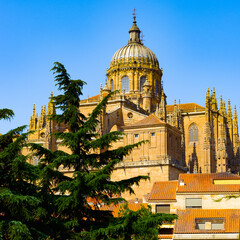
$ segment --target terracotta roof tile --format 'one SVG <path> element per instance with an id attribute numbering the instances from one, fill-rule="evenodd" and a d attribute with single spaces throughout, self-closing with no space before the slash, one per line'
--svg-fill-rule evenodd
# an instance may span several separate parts
<path id="1" fill-rule="evenodd" d="M 130 126 L 141 126 L 150 125 L 154 125 L 159 124 L 159 125 L 163 124 L 167 124 L 166 123 L 162 121 L 154 114 L 150 114 L 150 115 Z"/>
<path id="2" fill-rule="evenodd" d="M 79 101 L 84 103 L 88 101 L 93 102 L 94 101 L 98 101 L 100 98 L 100 94 L 93 96 L 86 99 L 80 100 L 82 101 Z M 107 96 L 108 94 L 109 93 L 103 92 L 103 97 Z"/>
<path id="3" fill-rule="evenodd" d="M 102 205 L 100 209 L 100 210 L 107 211 L 112 211 L 113 217 L 118 217 L 118 212 L 119 214 L 120 207 L 124 205 L 124 202 L 123 204 L 111 205 Z M 130 210 L 135 211 L 136 211 L 140 210 L 142 206 L 146 207 L 147 209 L 148 204 L 146 203 L 128 203 L 128 206 Z"/>
<path id="4" fill-rule="evenodd" d="M 183 181 L 184 183 L 185 184 L 181 186 L 179 183 L 177 190 L 177 193 L 192 192 L 239 192 L 240 186 L 240 184 L 214 184 L 214 180 L 231 180 L 229 179 L 236 180 L 240 180 L 240 176 L 234 174 L 228 173 L 220 173 L 204 174 L 200 173 L 202 174 L 180 174 L 179 177 L 179 182 Z"/>
<path id="5" fill-rule="evenodd" d="M 178 219 L 176 222 L 174 229 L 174 233 L 176 234 L 180 234 L 199 233 L 197 234 L 206 233 L 238 233 L 239 231 L 239 225 L 240 209 L 189 209 L 185 210 L 179 210 L 177 211 Z M 224 230 L 212 230 L 214 229 L 204 230 L 196 229 L 196 219 L 202 219 L 200 218 L 210 220 L 211 218 L 213 219 L 222 218 L 224 222 Z"/>
<path id="6" fill-rule="evenodd" d="M 143 199 L 141 199 L 137 198 L 137 199 L 136 198 L 134 199 L 128 200 L 128 205 L 129 203 L 134 204 L 135 203 L 136 204 L 136 200 L 137 200 L 137 204 L 138 203 L 142 204 L 143 203 Z"/>
<path id="7" fill-rule="evenodd" d="M 167 234 L 169 235 L 165 234 L 167 235 L 163 234 L 159 234 L 158 237 L 160 239 L 172 239 L 173 235 Z"/>
<path id="8" fill-rule="evenodd" d="M 182 112 L 194 112 L 195 110 L 199 111 L 203 111 L 205 108 L 195 103 L 187 103 L 183 104 L 180 104 L 180 108 Z M 166 108 L 167 112 L 172 112 L 174 109 L 174 105 L 167 105 Z M 178 108 L 178 103 L 177 106 Z"/>
<path id="9" fill-rule="evenodd" d="M 155 182 L 149 195 L 148 200 L 150 202 L 154 201 L 155 200 L 175 200 L 176 198 L 176 191 L 178 183 L 178 181 L 166 181 L 162 182 Z"/>

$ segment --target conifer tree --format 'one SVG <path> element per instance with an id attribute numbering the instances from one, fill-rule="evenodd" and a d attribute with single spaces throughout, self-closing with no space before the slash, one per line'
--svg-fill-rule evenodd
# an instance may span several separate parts
<path id="1" fill-rule="evenodd" d="M 107 228 L 100 228 L 89 232 L 85 232 L 83 235 L 86 239 L 97 240 L 99 239 L 104 240 L 108 240 L 112 239 L 117 240 L 158 240 L 158 230 L 160 226 L 163 222 L 170 223 L 178 217 L 174 214 L 169 214 L 159 213 L 153 214 L 150 206 L 146 207 L 142 205 L 140 210 L 134 211 L 129 209 L 128 205 L 127 203 L 122 205 L 118 213 L 119 217 L 112 219 Z"/>
<path id="2" fill-rule="evenodd" d="M 114 93 L 111 93 L 102 100 L 92 112 L 89 117 L 85 117 L 80 111 L 80 95 L 82 95 L 82 89 L 85 82 L 78 80 L 72 80 L 64 67 L 61 63 L 56 63 L 52 69 L 54 71 L 56 84 L 61 94 L 52 98 L 58 113 L 60 114 L 54 114 L 50 117 L 58 124 L 66 124 L 68 131 L 54 133 L 55 137 L 61 141 L 61 144 L 71 150 L 71 154 L 61 151 L 52 151 L 32 143 L 32 150 L 36 152 L 41 157 L 40 166 L 42 170 L 42 179 L 40 183 L 45 190 L 52 191 L 59 194 L 55 199 L 54 205 L 58 207 L 56 214 L 60 220 L 69 231 L 69 237 L 74 238 L 84 230 L 89 230 L 94 226 L 101 226 L 107 223 L 108 216 L 99 211 L 97 205 L 100 202 L 109 204 L 124 201 L 121 197 L 121 193 L 125 191 L 133 193 L 132 184 L 138 184 L 141 179 L 148 179 L 148 176 L 141 176 L 119 181 L 111 181 L 110 177 L 115 165 L 121 161 L 133 148 L 139 146 L 142 142 L 113 150 L 108 150 L 112 143 L 117 141 L 123 137 L 122 132 L 112 132 L 101 136 L 97 133 L 97 129 L 99 122 L 99 118 L 109 99 Z M 73 173 L 72 177 L 65 176 L 59 171 L 60 167 L 67 169 L 71 169 Z M 88 203 L 89 198 L 94 199 L 96 205 L 91 207 Z"/>
<path id="3" fill-rule="evenodd" d="M 9 109 L 3 108 L 5 109 L 0 109 L 0 120 L 5 119 L 5 120 L 9 120 L 14 116 L 14 112 L 10 109 Z"/>
<path id="4" fill-rule="evenodd" d="M 61 94 L 51 97 L 57 111 L 48 118 L 60 125 L 65 125 L 67 131 L 53 133 L 54 137 L 62 142 L 60 143 L 69 149 L 71 153 L 64 152 L 59 150 L 53 151 L 36 144 L 32 144 L 32 150 L 41 158 L 39 166 L 41 170 L 41 179 L 39 182 L 41 188 L 45 194 L 52 196 L 51 201 L 53 211 L 52 216 L 56 216 L 59 223 L 63 223 L 61 231 L 65 231 L 65 239 L 82 239 L 88 231 L 92 232 L 96 230 L 111 228 L 112 218 L 111 213 L 100 211 L 98 207 L 99 203 L 109 204 L 122 202 L 125 200 L 120 196 L 124 192 L 134 193 L 131 185 L 138 184 L 143 179 L 148 180 L 149 176 L 140 176 L 118 181 L 111 181 L 111 174 L 114 168 L 134 147 L 137 147 L 144 142 L 141 142 L 116 149 L 111 149 L 111 145 L 123 137 L 123 133 L 116 131 L 101 135 L 97 132 L 100 117 L 106 107 L 108 101 L 115 92 L 111 92 L 98 104 L 89 117 L 84 116 L 81 112 L 80 99 L 85 82 L 78 80 L 72 80 L 65 68 L 61 63 L 56 62 L 52 70 L 55 75 L 56 85 Z M 66 176 L 60 171 L 62 168 L 71 170 L 72 176 Z M 89 204 L 89 199 L 94 199 L 94 205 Z M 63 238 L 55 236 L 55 240 Z"/>
<path id="5" fill-rule="evenodd" d="M 47 235 L 44 233 L 45 223 L 40 221 L 45 214 L 45 211 L 42 205 L 41 199 L 38 193 L 38 188 L 35 184 L 38 178 L 38 171 L 37 167 L 27 163 L 28 156 L 24 156 L 20 154 L 22 149 L 25 144 L 27 133 L 22 133 L 27 126 L 21 126 L 10 131 L 0 136 L 0 239 L 11 239 L 15 240 L 26 239 L 46 239 Z M 12 110 L 6 109 L 0 109 L 0 119 L 11 119 L 14 114 Z"/>

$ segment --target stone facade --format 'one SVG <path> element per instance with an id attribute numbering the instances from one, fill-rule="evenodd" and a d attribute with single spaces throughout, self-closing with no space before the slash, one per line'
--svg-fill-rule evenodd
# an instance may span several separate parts
<path id="1" fill-rule="evenodd" d="M 101 118 L 98 130 L 100 134 L 105 134 L 111 131 L 121 131 L 126 134 L 122 140 L 114 144 L 111 148 L 117 148 L 143 140 L 148 140 L 148 142 L 133 150 L 131 154 L 124 159 L 122 163 L 117 166 L 112 175 L 112 179 L 116 180 L 143 175 L 149 175 L 151 180 L 134 187 L 136 196 L 125 196 L 129 198 L 142 198 L 144 194 L 149 193 L 154 182 L 178 179 L 179 173 L 189 172 L 208 173 L 231 171 L 235 173 L 239 172 L 239 142 L 236 107 L 232 116 L 231 104 L 229 100 L 227 111 L 222 97 L 218 108 L 215 90 L 207 91 L 205 107 L 192 103 L 182 104 L 175 101 L 175 105 L 168 105 L 161 81 L 163 70 L 159 68 L 159 64 L 155 55 L 151 50 L 144 46 L 140 39 L 140 31 L 134 18 L 133 25 L 129 32 L 130 37 L 127 45 L 117 51 L 114 55 L 107 71 L 107 79 L 104 87 L 100 87 L 100 94 L 81 101 L 80 110 L 85 116 L 89 116 L 98 103 L 111 91 L 119 90 L 110 100 Z M 29 126 L 29 130 L 36 130 L 33 134 L 29 136 L 29 141 L 40 143 L 44 146 L 54 150 L 58 149 L 69 151 L 58 144 L 51 134 L 56 131 L 67 131 L 66 126 L 57 126 L 53 121 L 48 119 L 47 115 L 55 111 L 53 103 L 50 101 L 47 109 L 42 107 L 40 118 L 36 113 L 34 107 Z"/>

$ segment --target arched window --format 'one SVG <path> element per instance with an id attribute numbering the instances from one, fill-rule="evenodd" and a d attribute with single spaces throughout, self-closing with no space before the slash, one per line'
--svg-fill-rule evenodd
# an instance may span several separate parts
<path id="1" fill-rule="evenodd" d="M 38 166 L 39 158 L 40 157 L 35 156 L 32 158 L 32 164 L 36 166 L 37 164 Z"/>
<path id="2" fill-rule="evenodd" d="M 113 80 L 110 81 L 111 87 L 111 91 L 114 91 L 114 84 Z"/>
<path id="3" fill-rule="evenodd" d="M 197 142 L 198 140 L 198 129 L 196 125 L 194 124 L 192 124 L 189 130 L 189 136 L 190 142 Z"/>
<path id="4" fill-rule="evenodd" d="M 144 91 L 143 90 L 143 86 L 146 80 L 146 77 L 144 76 L 143 75 L 140 79 L 140 92 Z"/>
<path id="5" fill-rule="evenodd" d="M 156 90 L 156 94 L 160 93 L 159 92 L 159 83 L 157 79 L 155 82 Z"/>
<path id="6" fill-rule="evenodd" d="M 122 79 L 122 91 L 124 89 L 127 94 L 129 91 L 129 78 L 126 76 L 125 75 Z"/>

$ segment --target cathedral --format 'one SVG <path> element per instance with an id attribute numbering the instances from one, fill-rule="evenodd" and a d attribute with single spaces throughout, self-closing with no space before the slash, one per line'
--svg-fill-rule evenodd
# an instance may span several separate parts
<path id="1" fill-rule="evenodd" d="M 150 49 L 143 45 L 140 35 L 140 30 L 137 25 L 135 15 L 133 24 L 129 31 L 129 38 L 128 43 L 114 54 L 106 73 L 107 79 L 104 86 L 101 85 L 100 94 L 80 101 L 80 111 L 87 117 L 100 101 L 111 91 L 120 90 L 109 101 L 101 117 L 98 130 L 100 134 L 105 134 L 111 131 L 120 131 L 124 133 L 123 139 L 113 144 L 112 149 L 144 140 L 148 141 L 132 151 L 130 155 L 126 156 L 121 163 L 117 165 L 112 175 L 112 179 L 117 181 L 121 179 L 142 175 L 150 175 L 150 181 L 142 181 L 139 186 L 133 186 L 136 195 L 132 197 L 143 198 L 144 194 L 149 193 L 154 182 L 159 181 L 177 180 L 180 173 L 209 173 L 226 172 L 239 173 L 239 166 L 240 162 L 239 151 L 238 121 L 236 107 L 232 111 L 230 100 L 225 104 L 222 97 L 218 105 L 215 89 L 207 90 L 205 107 L 194 103 L 182 103 L 175 101 L 174 105 L 167 105 L 166 96 L 161 81 L 163 72 L 155 55 Z M 39 117 L 36 113 L 34 107 L 30 121 L 29 130 L 35 130 L 34 134 L 30 135 L 28 141 L 38 143 L 50 149 L 55 150 L 59 149 L 67 151 L 50 134 L 55 131 L 66 131 L 65 126 L 58 126 L 45 117 L 54 112 L 54 104 L 50 101 L 47 108 L 43 106 Z M 36 164 L 38 160 L 33 158 L 31 163 Z M 132 196 L 124 196 L 129 200 Z M 66 175 L 71 173 L 66 171 Z"/>

